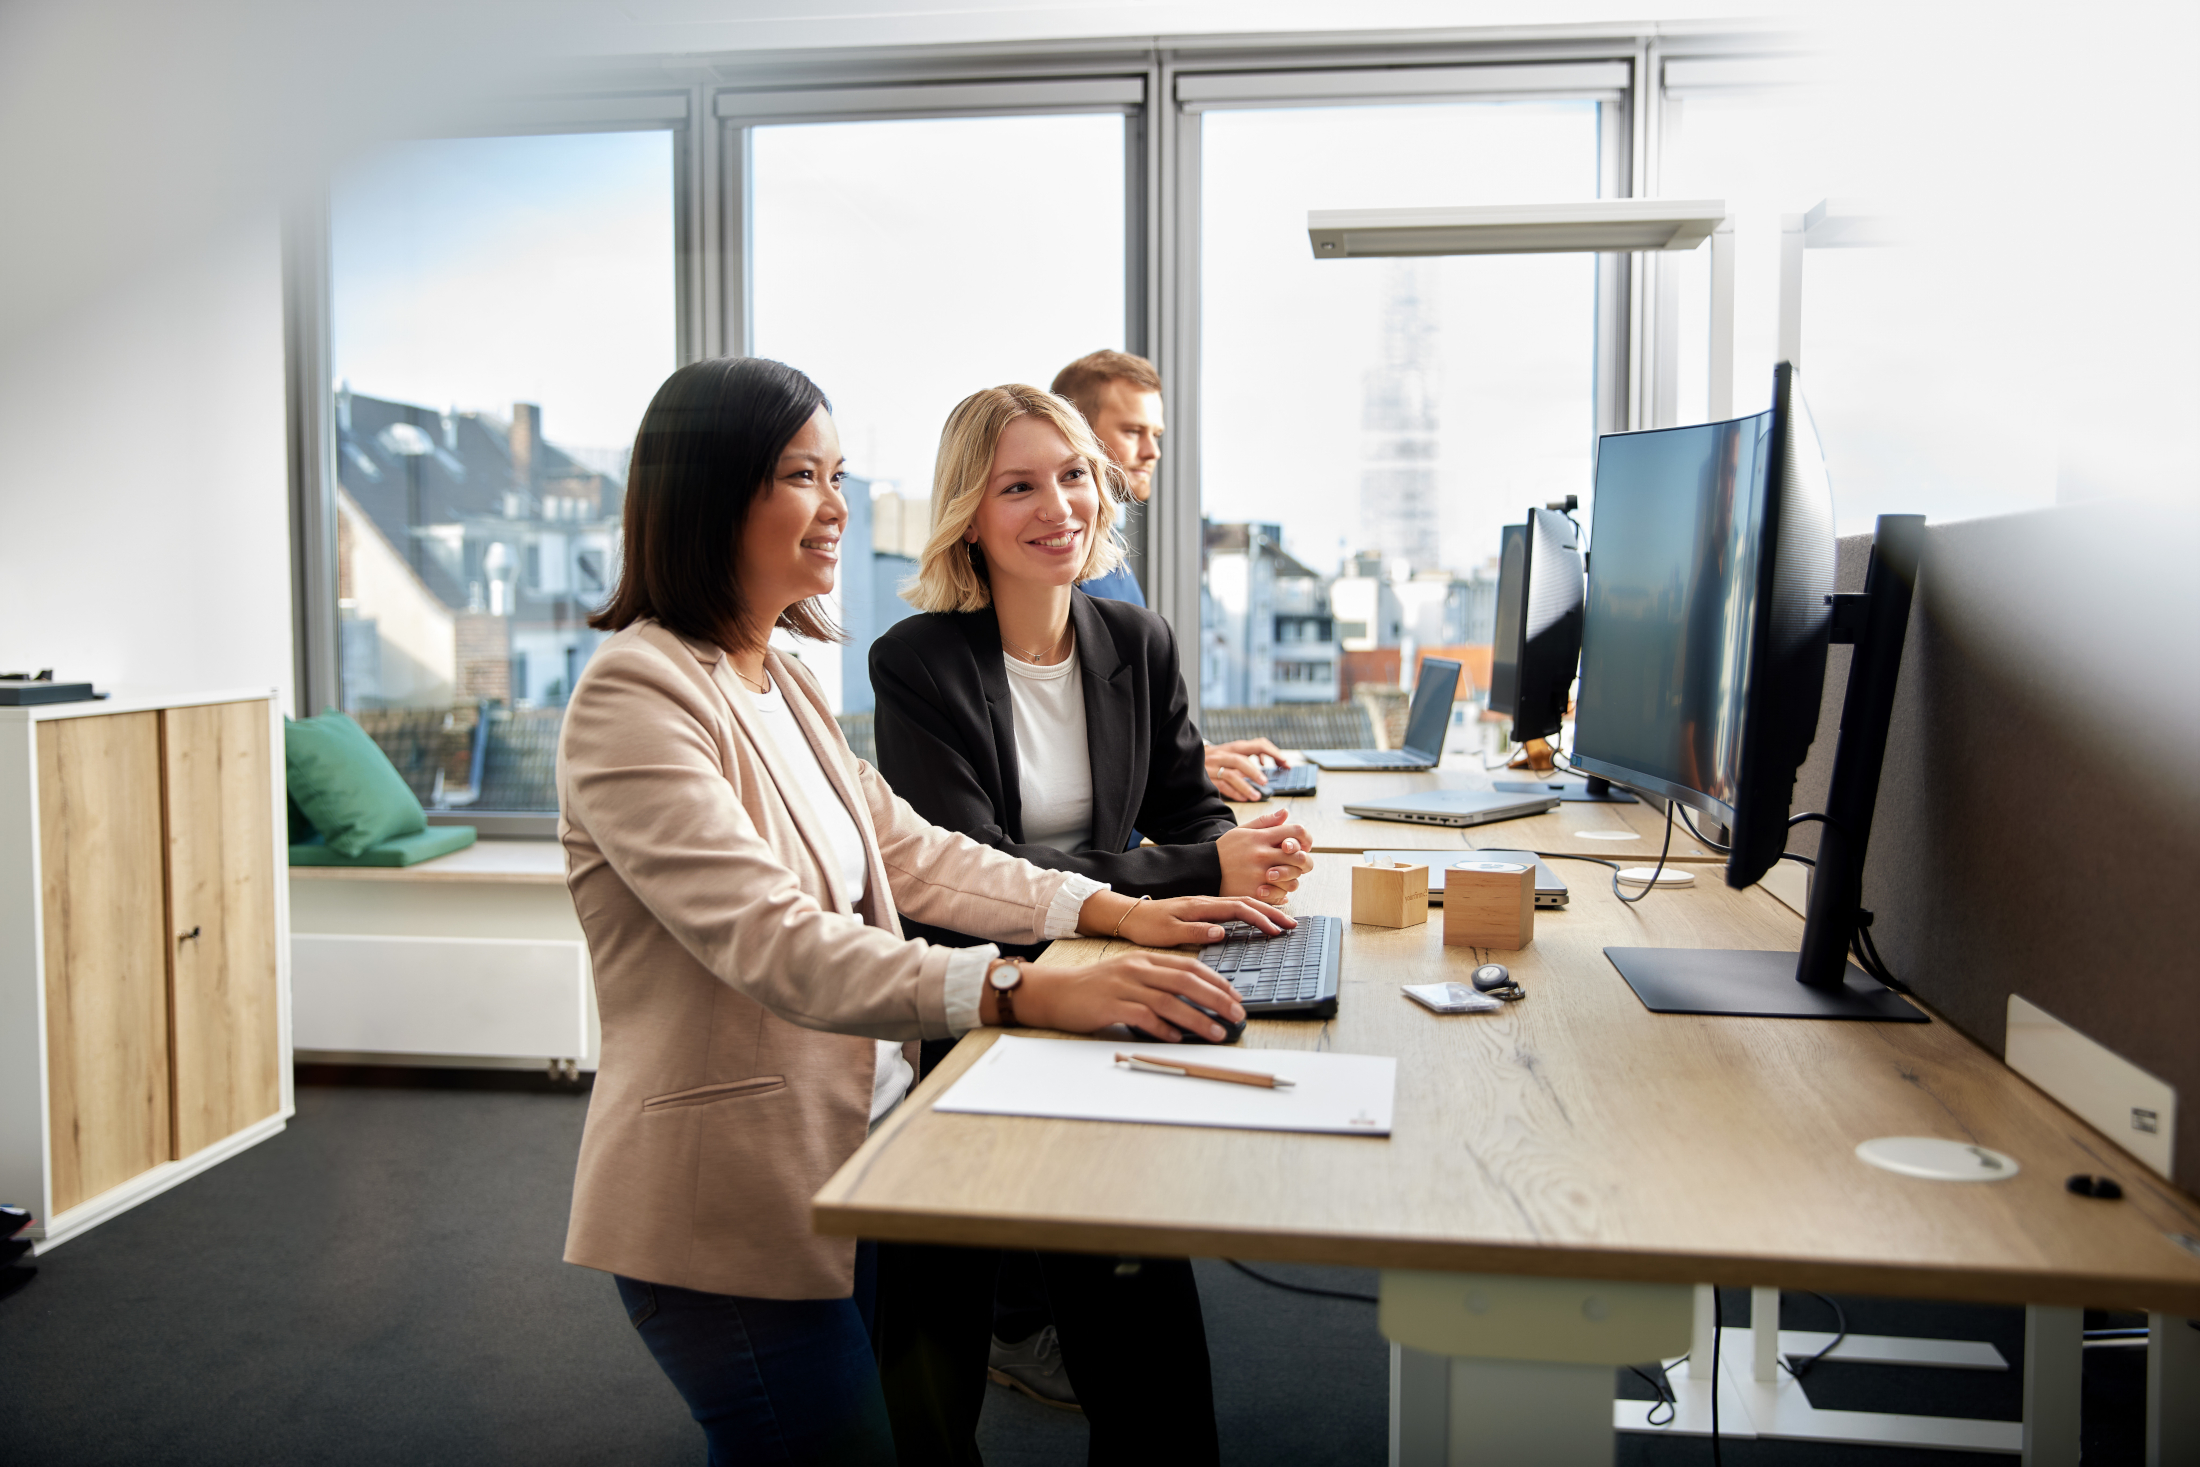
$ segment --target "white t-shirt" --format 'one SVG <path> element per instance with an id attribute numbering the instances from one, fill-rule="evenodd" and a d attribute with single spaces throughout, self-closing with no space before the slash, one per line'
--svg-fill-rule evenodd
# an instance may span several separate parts
<path id="1" fill-rule="evenodd" d="M 1079 658 L 1074 648 L 1065 662 L 1052 666 L 1031 665 L 1004 652 L 1003 660 L 1009 679 L 1018 760 L 1023 839 L 1028 844 L 1047 845 L 1068 854 L 1089 846 L 1092 837 L 1093 785 Z"/>
<path id="2" fill-rule="evenodd" d="M 825 831 L 851 906 L 859 905 L 866 892 L 866 856 L 858 827 L 827 777 L 810 744 L 788 708 L 782 691 L 776 683 L 768 693 L 751 695 L 776 752 L 790 768 L 805 800 Z M 899 1042 L 877 1041 L 871 1119 L 875 1122 L 899 1101 L 914 1082 L 914 1074 Z"/>

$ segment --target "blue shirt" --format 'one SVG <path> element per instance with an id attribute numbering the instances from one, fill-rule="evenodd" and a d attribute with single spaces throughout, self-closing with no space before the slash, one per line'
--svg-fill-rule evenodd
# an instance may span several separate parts
<path id="1" fill-rule="evenodd" d="M 1079 589 L 1096 598 L 1121 600 L 1142 607 L 1147 605 L 1139 584 L 1126 565 L 1120 566 L 1100 576 L 1079 584 Z"/>

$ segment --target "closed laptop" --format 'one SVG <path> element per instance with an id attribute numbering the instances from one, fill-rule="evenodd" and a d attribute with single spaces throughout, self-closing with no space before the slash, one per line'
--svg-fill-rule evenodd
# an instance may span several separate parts
<path id="1" fill-rule="evenodd" d="M 1474 862 L 1500 861 L 1534 866 L 1535 906 L 1541 909 L 1555 909 L 1567 906 L 1570 894 L 1567 885 L 1549 864 L 1530 851 L 1485 849 L 1457 853 L 1402 850 L 1369 850 L 1362 859 L 1371 862 L 1391 862 L 1410 866 L 1424 865 L 1428 868 L 1430 902 L 1442 903 L 1446 870 L 1453 865 Z"/>
<path id="2" fill-rule="evenodd" d="M 1555 795 L 1463 790 L 1440 790 L 1345 805 L 1348 814 L 1366 818 L 1459 827 L 1465 827 L 1547 813 L 1561 802 Z"/>

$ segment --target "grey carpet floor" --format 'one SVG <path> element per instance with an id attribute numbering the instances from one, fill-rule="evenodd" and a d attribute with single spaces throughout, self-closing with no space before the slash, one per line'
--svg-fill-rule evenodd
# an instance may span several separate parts
<path id="1" fill-rule="evenodd" d="M 307 1464 L 699 1464 L 702 1436 L 619 1312 L 609 1278 L 559 1261 L 585 1096 L 524 1082 L 386 1072 L 377 1084 L 301 1084 L 297 1117 L 284 1134 L 41 1257 L 37 1279 L 0 1303 L 0 1460 L 30 1463 L 303 1467 Z M 1212 1261 L 1199 1264 L 1226 1463 L 1381 1465 L 1386 1447 L 1387 1353 L 1368 1305 L 1280 1293 Z M 1811 1396 L 1820 1406 L 2016 1418 L 2019 1376 L 1827 1366 L 1811 1377 Z M 980 1433 L 987 1461 L 1000 1467 L 1073 1467 L 1086 1458 L 1083 1421 L 994 1387 Z M 2093 1467 L 2141 1460 L 2143 1350 L 2088 1351 L 2086 1462 Z M 2021 1362 L 2021 1312 L 1844 1299 L 1856 1330 L 1990 1339 Z M 1985 1467 L 1972 1455 L 1735 1441 L 1723 1450 L 1730 1467 Z M 1711 1462 L 1707 1441 L 1622 1435 L 1620 1467 Z M 1278 1265 L 1264 1270 L 1297 1282 L 1372 1292 L 1370 1273 Z M 1823 1329 L 1826 1308 L 1810 1295 L 1788 1295 L 1783 1323 Z"/>

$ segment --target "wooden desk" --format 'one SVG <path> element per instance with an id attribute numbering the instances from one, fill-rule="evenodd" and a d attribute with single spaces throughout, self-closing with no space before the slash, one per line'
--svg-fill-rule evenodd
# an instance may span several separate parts
<path id="1" fill-rule="evenodd" d="M 1345 804 L 1442 789 L 1488 789 L 1496 778 L 1526 778 L 1525 773 L 1442 768 L 1423 772 L 1322 772 L 1315 796 L 1231 805 L 1241 822 L 1283 807 L 1310 829 L 1316 851 L 1358 854 L 1370 849 L 1454 850 L 1491 848 L 1524 849 L 1654 864 L 1666 831 L 1663 815 L 1646 804 L 1563 803 L 1547 814 L 1471 827 L 1449 827 L 1362 818 L 1344 813 Z M 1725 858 L 1696 841 L 1676 822 L 1669 861 L 1722 862 Z"/>
<path id="2" fill-rule="evenodd" d="M 1339 1015 L 1327 1023 L 1252 1022 L 1244 1046 L 1389 1054 L 1399 1059 L 1395 1134 L 1386 1140 L 937 1114 L 928 1105 L 992 1043 L 994 1031 L 971 1033 L 816 1197 L 813 1222 L 825 1234 L 1134 1254 L 1292 1260 L 1384 1268 L 1384 1332 L 1397 1342 L 1414 1288 L 1432 1274 L 1633 1282 L 1670 1290 L 1697 1282 L 2200 1315 L 2200 1260 L 2169 1235 L 2200 1236 L 2200 1209 L 1947 1025 L 1877 1025 L 1651 1015 L 1602 956 L 1603 945 L 1795 947 L 1802 922 L 1769 896 L 1705 881 L 1624 908 L 1601 882 L 1580 882 L 1568 911 L 1539 914 L 1532 947 L 1500 955 L 1529 993 L 1499 1015 L 1437 1017 L 1401 995 L 1399 984 L 1460 977 L 1489 954 L 1440 946 L 1440 923 L 1400 930 L 1349 928 Z M 2013 1155 L 2024 1170 L 2005 1183 L 1941 1185 L 1894 1176 L 1858 1161 L 1854 1145 L 1876 1135 L 1957 1136 Z M 1302 912 L 1347 913 L 1346 858 L 1320 856 L 1295 905 Z M 2107 1205 L 2067 1194 L 2062 1181 L 2076 1171 L 2116 1176 L 2127 1199 Z M 1596 1384 L 1610 1432 L 1610 1376 L 1570 1365 L 1581 1390 Z M 1056 943 L 1046 962 L 1090 961 L 1104 943 Z M 1500 1352 L 1420 1344 L 1454 1357 Z"/>

